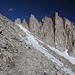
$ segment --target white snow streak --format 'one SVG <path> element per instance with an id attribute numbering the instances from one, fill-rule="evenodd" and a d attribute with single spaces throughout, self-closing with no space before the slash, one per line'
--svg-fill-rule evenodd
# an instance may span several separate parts
<path id="1" fill-rule="evenodd" d="M 39 45 L 39 43 L 36 38 L 32 35 L 31 34 L 30 32 L 21 25 L 19 24 L 16 25 L 18 26 L 25 32 L 27 36 L 26 36 L 28 40 L 26 40 L 26 43 L 33 46 L 35 48 L 46 56 L 50 59 L 51 59 L 51 61 L 55 63 L 60 67 L 61 67 L 62 70 L 66 73 L 70 74 L 71 75 L 75 75 L 74 71 L 73 73 L 72 70 L 69 68 L 65 68 L 63 63 L 49 53 L 46 51 L 48 50 L 43 47 Z M 49 48 L 55 51 L 57 49 L 54 49 L 54 48 L 47 45 Z M 20 35 L 21 38 L 25 41 L 23 37 Z M 68 52 L 63 52 L 66 54 Z M 59 51 L 58 50 L 58 52 L 59 52 Z M 60 53 L 61 53 L 61 52 L 60 51 Z"/>
<path id="2" fill-rule="evenodd" d="M 69 50 L 65 49 L 65 52 L 62 52 L 57 49 L 54 49 L 56 48 L 49 46 L 51 45 L 46 44 L 46 46 L 50 48 L 50 50 L 54 51 L 55 52 L 59 55 L 62 56 L 67 59 L 73 64 L 75 65 L 75 58 L 71 56 L 68 56 L 70 55 L 66 52 Z M 37 39 L 40 43 L 45 44 L 45 43 L 41 41 L 38 39 Z"/>
<path id="3" fill-rule="evenodd" d="M 68 50 L 66 48 L 65 52 L 61 52 L 58 50 L 48 45 L 47 45 L 51 50 L 55 52 L 61 56 L 62 56 L 67 59 L 73 64 L 75 65 L 75 58 L 70 56 L 69 55 L 67 52 Z"/>

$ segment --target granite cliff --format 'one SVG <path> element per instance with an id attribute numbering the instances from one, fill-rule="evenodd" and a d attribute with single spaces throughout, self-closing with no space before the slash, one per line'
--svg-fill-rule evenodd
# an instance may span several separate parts
<path id="1" fill-rule="evenodd" d="M 68 53 L 70 56 L 74 56 L 75 58 L 75 28 L 72 22 L 65 18 L 61 18 L 58 14 L 56 11 L 54 15 L 52 18 L 46 17 L 45 16 L 42 20 L 42 22 L 38 22 L 38 21 L 35 17 L 35 16 L 31 14 L 28 25 L 27 24 L 25 20 L 24 23 L 22 21 L 22 25 L 29 29 L 29 31 L 30 31 L 35 35 L 39 37 L 40 39 L 44 41 L 51 46 L 52 46 L 59 50 L 63 52 L 64 51 L 67 49 L 68 49 Z"/>

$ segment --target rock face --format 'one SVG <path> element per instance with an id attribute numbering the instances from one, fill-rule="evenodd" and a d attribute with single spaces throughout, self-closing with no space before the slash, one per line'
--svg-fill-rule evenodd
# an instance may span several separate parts
<path id="1" fill-rule="evenodd" d="M 70 55 L 75 57 L 75 28 L 73 24 L 73 22 L 72 24 L 70 20 L 69 22 L 69 20 L 65 18 L 61 18 L 56 11 L 54 15 L 52 18 L 46 17 L 45 16 L 42 20 L 42 22 L 38 22 L 38 21 L 35 17 L 35 16 L 31 14 L 28 25 L 25 20 L 26 19 L 23 20 L 22 25 L 26 27 L 28 29 L 35 35 L 37 36 L 48 44 L 54 47 L 63 52 L 64 51 L 67 49 L 68 49 L 69 56 Z M 15 22 L 21 24 L 20 19 L 16 19 L 18 20 L 15 20 Z"/>
<path id="2" fill-rule="evenodd" d="M 54 27 L 54 29 L 55 33 L 54 31 L 55 42 L 55 46 L 58 50 L 65 51 L 66 47 L 66 35 L 64 27 L 63 19 L 60 17 L 59 17 L 57 12 L 56 12 L 53 17 Z"/>
<path id="3" fill-rule="evenodd" d="M 42 29 L 42 36 L 44 41 L 45 39 L 46 43 L 47 43 L 52 46 L 56 45 L 54 43 L 54 32 L 53 25 L 54 27 L 52 19 L 47 17 L 46 17 L 42 19 L 42 26 L 43 24 Z"/>
<path id="4" fill-rule="evenodd" d="M 64 25 L 67 37 L 67 43 L 66 47 L 68 50 L 68 52 L 70 55 L 75 57 L 75 28 L 73 24 L 74 23 L 72 23 L 67 19 L 64 18 Z"/>
<path id="5" fill-rule="evenodd" d="M 57 14 L 59 13 L 55 12 L 54 16 L 51 18 L 46 17 L 42 19 L 42 22 L 38 22 L 38 20 L 33 16 L 35 15 L 31 15 L 28 26 L 29 26 L 29 30 L 33 33 L 39 37 L 48 44 L 56 48 L 61 51 L 65 51 L 67 48 L 68 50 L 69 55 L 74 56 L 75 56 L 75 28 L 73 24 L 74 23 L 71 23 L 68 19 L 64 18 L 62 18 Z"/>
<path id="6" fill-rule="evenodd" d="M 35 15 L 31 15 L 29 22 L 29 30 L 33 33 L 38 36 L 46 42 L 52 46 L 54 46 L 54 35 L 53 26 L 53 22 L 51 18 L 46 17 L 42 19 L 42 22 L 38 22 L 38 20 L 33 16 Z"/>

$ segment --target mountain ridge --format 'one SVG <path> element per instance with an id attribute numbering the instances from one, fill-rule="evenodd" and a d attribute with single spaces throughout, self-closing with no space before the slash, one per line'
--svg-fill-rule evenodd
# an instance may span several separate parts
<path id="1" fill-rule="evenodd" d="M 74 56 L 75 58 L 75 50 L 74 52 L 75 46 L 75 28 L 72 22 L 65 18 L 61 18 L 56 11 L 54 15 L 52 18 L 46 17 L 43 18 L 41 22 L 37 22 L 39 21 L 35 18 L 35 16 L 31 14 L 28 25 L 25 20 L 24 22 L 23 20 L 22 25 L 24 26 L 28 29 L 34 34 L 42 39 L 44 40 L 42 41 L 44 41 L 50 45 L 53 46 L 58 49 L 62 51 L 66 51 L 64 50 L 66 49 L 70 50 L 68 51 L 69 55 Z M 19 20 L 19 24 L 21 24 L 21 22 L 19 18 L 17 21 Z"/>

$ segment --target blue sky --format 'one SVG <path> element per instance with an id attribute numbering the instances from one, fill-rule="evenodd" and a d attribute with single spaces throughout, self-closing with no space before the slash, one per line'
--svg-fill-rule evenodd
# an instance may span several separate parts
<path id="1" fill-rule="evenodd" d="M 58 12 L 61 17 L 63 17 L 67 18 L 73 22 L 75 25 L 75 1 L 73 0 L 3 0 L 1 1 L 0 2 L 0 13 L 2 14 L 13 21 L 17 18 L 19 18 L 23 19 L 24 17 L 28 22 L 28 20 L 30 16 L 30 14 L 36 15 L 34 16 L 37 18 L 40 22 L 41 20 L 44 16 L 52 17 L 54 13 L 54 12 Z"/>

